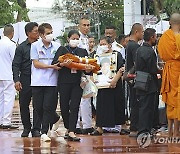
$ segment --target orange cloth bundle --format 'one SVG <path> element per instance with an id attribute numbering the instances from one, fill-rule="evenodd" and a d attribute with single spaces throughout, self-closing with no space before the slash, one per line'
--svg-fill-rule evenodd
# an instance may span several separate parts
<path id="1" fill-rule="evenodd" d="M 88 58 L 81 58 L 72 54 L 68 53 L 64 55 L 63 55 L 58 58 L 58 61 L 61 63 L 65 61 L 66 60 L 72 60 L 72 63 L 67 66 L 68 68 L 73 69 L 82 70 L 86 70 L 87 66 L 87 64 L 94 66 L 94 69 L 91 71 L 94 73 L 98 73 L 96 72 L 100 70 L 100 66 L 97 64 L 97 60 L 96 59 Z"/>

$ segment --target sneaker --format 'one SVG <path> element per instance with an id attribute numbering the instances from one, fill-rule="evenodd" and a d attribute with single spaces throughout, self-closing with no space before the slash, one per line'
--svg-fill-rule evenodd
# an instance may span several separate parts
<path id="1" fill-rule="evenodd" d="M 52 130 L 55 131 L 58 129 L 61 121 L 59 117 L 59 120 L 54 124 L 53 125 Z"/>
<path id="2" fill-rule="evenodd" d="M 36 130 L 31 130 L 32 137 L 40 137 L 41 135 L 40 131 Z"/>
<path id="3" fill-rule="evenodd" d="M 28 137 L 31 130 L 32 129 L 24 129 L 21 135 L 21 137 Z"/>
<path id="4" fill-rule="evenodd" d="M 41 141 L 48 142 L 52 141 L 51 140 L 47 135 L 48 134 L 42 134 L 41 137 Z"/>

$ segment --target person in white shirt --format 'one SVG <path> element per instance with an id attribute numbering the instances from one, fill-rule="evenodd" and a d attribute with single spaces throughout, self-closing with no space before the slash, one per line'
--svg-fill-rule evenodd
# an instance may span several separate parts
<path id="1" fill-rule="evenodd" d="M 91 98 L 81 98 L 80 108 L 79 111 L 79 115 L 76 128 L 77 128 L 76 131 L 77 134 L 82 134 L 80 133 L 86 134 L 91 133 L 93 131 L 92 126 L 92 113 Z M 86 49 L 89 53 L 88 34 L 90 30 L 90 20 L 85 16 L 83 16 L 79 21 L 79 27 L 80 39 L 80 43 L 78 47 L 81 48 Z M 80 121 L 81 123 L 80 119 L 82 119 L 82 127 L 83 129 L 81 131 L 81 126 Z"/>
<path id="2" fill-rule="evenodd" d="M 12 62 L 14 57 L 16 46 L 16 44 L 10 40 L 13 38 L 14 34 L 14 29 L 12 25 L 6 25 L 3 32 L 4 36 L 0 41 L 0 128 L 7 129 L 9 129 L 18 128 L 11 125 L 11 120 L 12 114 L 15 98 L 15 89 L 13 79 L 12 66 Z"/>
<path id="3" fill-rule="evenodd" d="M 120 52 L 123 58 L 125 59 L 125 49 L 124 51 L 123 46 L 116 41 L 117 36 L 116 31 L 116 27 L 114 26 L 107 26 L 105 29 L 105 36 L 112 38 L 113 41 L 114 39 L 114 42 L 112 44 L 112 50 L 114 50 Z"/>
<path id="4" fill-rule="evenodd" d="M 123 46 L 121 44 L 117 43 L 116 39 L 117 37 L 116 31 L 116 27 L 112 25 L 113 26 L 107 26 L 105 29 L 105 34 L 103 34 L 107 37 L 109 37 L 113 40 L 115 41 L 112 43 L 112 49 L 113 51 L 117 51 L 120 52 L 124 60 L 125 58 L 125 50 L 121 50 L 123 49 Z M 108 131 L 106 132 L 119 133 L 121 131 L 121 127 L 120 125 L 116 125 L 115 128 L 109 128 L 105 127 L 103 128 L 105 132 Z"/>
<path id="5" fill-rule="evenodd" d="M 88 38 L 88 34 L 90 30 L 90 20 L 85 16 L 83 16 L 79 21 L 79 28 L 80 38 L 80 42 L 78 46 L 80 48 L 86 49 L 87 51 L 88 52 L 89 52 L 89 48 L 88 41 L 89 43 Z"/>
<path id="6" fill-rule="evenodd" d="M 51 126 L 54 116 L 53 116 L 57 106 L 57 87 L 56 89 L 57 83 L 58 71 L 60 68 L 57 64 L 51 65 L 52 62 L 56 52 L 60 45 L 59 43 L 53 41 L 53 37 L 52 33 L 53 33 L 52 27 L 51 25 L 47 23 L 43 23 L 38 27 L 38 31 L 41 38 L 37 41 L 32 44 L 31 47 L 31 57 L 32 63 L 31 74 L 31 78 L 32 94 L 34 106 L 35 110 L 36 110 L 40 120 L 42 123 L 41 134 L 42 132 L 41 139 L 43 141 L 51 141 L 51 140 L 47 134 L 49 129 L 51 129 Z"/>

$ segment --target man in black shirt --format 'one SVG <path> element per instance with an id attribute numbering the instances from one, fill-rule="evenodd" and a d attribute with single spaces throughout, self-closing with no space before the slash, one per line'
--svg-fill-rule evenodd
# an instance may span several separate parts
<path id="1" fill-rule="evenodd" d="M 156 94 L 158 89 L 158 80 L 157 75 L 158 71 L 157 64 L 157 58 L 152 46 L 155 46 L 157 41 L 156 35 L 156 31 L 154 29 L 150 28 L 149 28 L 145 30 L 144 35 L 144 39 L 145 43 L 143 43 L 143 46 L 139 47 L 137 51 L 135 63 L 136 65 L 136 71 L 140 71 L 149 73 L 149 79 L 147 83 L 148 85 L 148 90 L 146 91 L 136 89 L 136 94 L 138 95 L 139 101 L 139 124 L 138 131 L 139 135 L 141 133 L 147 132 L 150 133 L 153 126 L 153 121 L 156 98 Z"/>
<path id="2" fill-rule="evenodd" d="M 140 46 L 137 42 L 143 39 L 143 26 L 141 24 L 137 23 L 135 23 L 132 27 L 130 34 L 130 39 L 127 45 L 126 50 L 126 71 L 128 71 L 134 66 L 135 62 L 136 51 Z M 129 85 L 129 89 L 130 97 L 129 95 L 130 112 L 130 122 L 131 120 L 130 128 L 130 134 L 129 136 L 133 137 L 137 135 L 138 125 L 138 117 L 139 107 L 136 96 L 135 90 L 134 90 L 132 85 Z"/>
<path id="3" fill-rule="evenodd" d="M 25 31 L 28 38 L 17 47 L 16 50 L 12 66 L 13 74 L 13 78 L 15 83 L 15 87 L 18 92 L 19 90 L 19 100 L 21 117 L 24 128 L 23 132 L 20 137 L 28 137 L 29 133 L 31 130 L 31 125 L 30 116 L 29 105 L 31 100 L 32 94 L 32 90 L 30 86 L 31 80 L 31 67 L 30 52 L 31 44 L 36 41 L 39 37 L 38 32 L 38 24 L 34 22 L 29 22 L 25 27 Z M 38 117 L 36 113 L 37 112 L 33 110 L 33 123 L 32 136 L 35 137 L 39 137 L 40 135 L 39 131 L 40 129 L 40 122 Z"/>

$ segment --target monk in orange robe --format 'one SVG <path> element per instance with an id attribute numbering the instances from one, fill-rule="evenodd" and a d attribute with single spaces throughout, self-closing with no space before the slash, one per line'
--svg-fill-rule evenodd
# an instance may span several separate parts
<path id="1" fill-rule="evenodd" d="M 173 137 L 172 136 L 176 137 L 179 135 L 179 131 L 180 111 L 180 15 L 179 13 L 175 13 L 171 16 L 170 21 L 170 29 L 165 32 L 159 40 L 158 49 L 160 56 L 165 63 L 164 70 L 163 68 L 162 83 L 161 91 L 163 100 L 167 105 L 167 111 L 168 125 L 168 129 L 169 137 Z"/>

